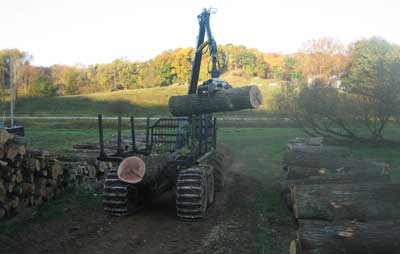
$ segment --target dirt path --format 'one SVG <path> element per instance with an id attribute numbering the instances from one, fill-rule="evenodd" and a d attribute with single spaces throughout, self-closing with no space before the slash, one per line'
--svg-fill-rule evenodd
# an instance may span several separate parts
<path id="1" fill-rule="evenodd" d="M 183 253 L 264 253 L 257 243 L 257 229 L 259 217 L 255 207 L 257 189 L 261 183 L 243 173 L 241 161 L 230 160 L 226 168 L 228 168 L 226 190 L 218 195 L 216 203 L 210 208 L 206 219 L 196 222 L 186 222 L 178 221 L 175 217 L 175 207 L 171 194 L 167 194 L 148 207 L 132 216 L 124 218 L 111 218 L 104 215 L 100 205 L 78 211 L 70 211 L 71 215 L 64 221 L 53 221 L 40 226 L 34 226 L 28 231 L 19 233 L 15 239 L 6 239 L 0 240 L 0 253 L 19 253 L 23 254 L 52 253 L 93 254 L 108 253 L 118 254 L 127 253 L 145 253 Z M 272 239 L 275 243 L 272 253 L 283 253 L 287 246 L 287 233 L 290 229 L 277 226 Z"/>

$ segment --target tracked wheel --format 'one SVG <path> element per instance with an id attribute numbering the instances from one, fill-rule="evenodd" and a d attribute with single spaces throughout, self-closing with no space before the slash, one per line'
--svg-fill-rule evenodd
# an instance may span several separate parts
<path id="1" fill-rule="evenodd" d="M 131 213 L 135 211 L 139 208 L 140 201 L 139 196 L 138 189 L 122 181 L 118 178 L 117 171 L 110 171 L 107 175 L 104 181 L 103 198 L 103 206 L 104 210 L 108 215 L 113 216 L 119 216 L 117 217 L 127 216 Z"/>
<path id="2" fill-rule="evenodd" d="M 224 164 L 224 156 L 222 153 L 216 152 L 207 162 L 208 164 L 214 167 L 215 183 L 215 189 L 217 192 L 222 191 L 225 185 L 225 181 Z"/>
<path id="3" fill-rule="evenodd" d="M 176 206 L 178 219 L 179 218 L 187 220 L 200 219 L 204 217 L 208 205 L 209 195 L 209 182 L 208 178 L 209 174 L 209 167 L 196 167 L 183 170 L 179 173 L 176 186 Z"/>

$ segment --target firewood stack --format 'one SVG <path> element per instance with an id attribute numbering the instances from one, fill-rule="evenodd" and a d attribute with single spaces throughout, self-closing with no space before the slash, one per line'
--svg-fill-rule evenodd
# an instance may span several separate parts
<path id="1" fill-rule="evenodd" d="M 11 134 L 0 128 L 0 218 L 15 215 L 20 210 L 26 207 L 37 207 L 44 201 L 46 201 L 63 192 L 63 170 L 58 161 L 55 157 L 48 154 L 36 151 L 27 151 L 27 146 L 28 142 L 25 138 Z"/>
<path id="2" fill-rule="evenodd" d="M 297 238 L 292 241 L 289 250 L 290 254 L 322 254 L 361 253 L 365 254 L 398 253 L 400 249 L 400 244 L 398 236 L 400 232 L 400 200 L 398 196 L 400 192 L 400 183 L 390 183 L 389 166 L 385 163 L 355 158 L 349 150 L 341 147 L 325 146 L 322 138 L 312 138 L 290 140 L 284 158 L 284 177 L 281 182 L 282 194 L 298 225 Z"/>

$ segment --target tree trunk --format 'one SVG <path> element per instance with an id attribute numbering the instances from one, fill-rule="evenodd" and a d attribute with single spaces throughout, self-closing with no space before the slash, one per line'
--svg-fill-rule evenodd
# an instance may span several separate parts
<path id="1" fill-rule="evenodd" d="M 338 177 L 343 179 L 348 178 L 359 178 L 355 180 L 364 181 L 368 181 L 368 179 L 372 179 L 376 178 L 378 174 L 381 170 L 376 171 L 374 170 L 366 170 L 354 168 L 349 168 L 347 171 L 342 168 L 334 168 L 336 169 L 328 168 L 313 168 L 309 167 L 289 166 L 287 169 L 286 180 L 298 180 L 311 178 L 316 177 Z M 378 176 L 388 175 L 387 173 L 383 173 Z"/>
<path id="2" fill-rule="evenodd" d="M 263 100 L 261 92 L 258 87 L 254 85 L 243 87 L 216 91 L 214 94 L 205 95 L 201 96 L 202 95 L 193 94 L 181 96 L 172 96 L 169 101 L 169 109 L 172 115 L 177 116 L 189 116 L 195 114 L 201 114 L 231 111 L 237 111 L 245 109 L 253 109 L 259 107 L 262 103 Z"/>
<path id="3" fill-rule="evenodd" d="M 379 221 L 367 223 L 360 223 L 352 221 L 329 223 L 318 221 L 302 220 L 297 235 L 297 239 L 293 240 L 290 245 L 290 254 L 392 254 L 399 253 L 400 247 L 399 234 L 400 236 L 400 222 L 390 221 Z"/>
<path id="4" fill-rule="evenodd" d="M 374 184 L 335 184 L 313 185 L 304 185 L 294 186 L 291 190 L 291 195 L 293 199 L 293 210 L 295 218 L 300 219 L 312 219 L 327 220 L 331 221 L 336 220 L 349 220 L 366 221 L 377 220 L 400 219 L 400 199 L 398 196 L 400 192 L 400 184 L 395 183 L 389 184 Z"/>
<path id="5" fill-rule="evenodd" d="M 380 176 L 388 172 L 390 167 L 385 163 L 383 163 L 367 160 L 352 159 L 346 158 L 341 158 L 333 156 L 314 154 L 294 152 L 292 151 L 287 151 L 284 156 L 284 163 L 288 166 L 296 166 L 316 168 L 331 169 L 335 169 L 339 171 L 346 172 L 356 175 L 362 175 L 364 174 Z"/>
<path id="6" fill-rule="evenodd" d="M 162 170 L 167 164 L 169 156 L 167 153 L 162 155 L 153 155 L 144 157 L 140 157 L 134 156 L 126 158 L 119 166 L 118 171 L 118 175 L 121 180 L 130 183 L 149 182 L 153 180 L 160 174 Z"/>
<path id="7" fill-rule="evenodd" d="M 14 135 L 9 133 L 4 129 L 0 129 L 0 145 L 4 145 L 10 140 L 14 138 Z"/>
<path id="8" fill-rule="evenodd" d="M 290 139 L 288 142 L 289 145 L 294 144 L 312 145 L 313 146 L 322 146 L 323 144 L 323 137 L 307 137 L 305 138 L 298 138 Z"/>
<path id="9" fill-rule="evenodd" d="M 312 176 L 300 179 L 289 180 L 285 180 L 281 182 L 281 188 L 282 192 L 290 190 L 293 186 L 302 185 L 328 184 L 337 184 L 372 183 L 386 183 L 390 182 L 390 177 L 387 173 L 379 176 L 364 177 L 360 177 L 356 175 L 331 174 L 333 175 L 316 176 Z"/>
<path id="10" fill-rule="evenodd" d="M 287 149 L 289 151 L 300 153 L 305 153 L 319 155 L 326 156 L 345 157 L 343 158 L 349 157 L 353 156 L 352 155 L 350 150 L 342 147 L 328 146 L 320 146 L 301 144 L 288 144 Z"/>

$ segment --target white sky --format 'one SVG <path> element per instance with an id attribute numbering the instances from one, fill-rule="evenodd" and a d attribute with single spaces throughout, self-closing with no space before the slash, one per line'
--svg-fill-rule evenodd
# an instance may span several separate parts
<path id="1" fill-rule="evenodd" d="M 398 28 L 400 21 L 400 1 L 396 0 L 249 0 L 242 1 L 234 0 L 147 0 L 143 1 L 133 0 L 0 0 L 0 49 L 9 48 L 18 48 L 34 55 L 33 64 L 47 66 L 54 64 L 88 64 L 110 62 L 116 58 L 125 57 L 131 60 L 146 60 L 168 49 L 194 46 L 198 30 L 197 16 L 204 7 L 212 6 L 218 9 L 217 14 L 211 17 L 211 27 L 218 44 L 234 43 L 256 48 L 264 52 L 276 52 L 291 53 L 297 51 L 306 40 L 326 36 L 333 37 L 345 43 L 375 35 L 381 36 L 391 42 L 400 44 L 400 34 Z"/>

